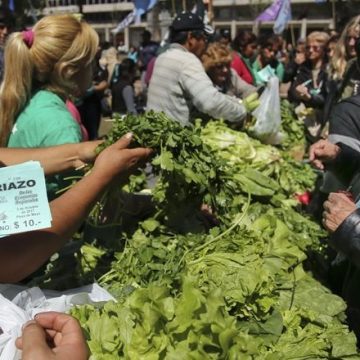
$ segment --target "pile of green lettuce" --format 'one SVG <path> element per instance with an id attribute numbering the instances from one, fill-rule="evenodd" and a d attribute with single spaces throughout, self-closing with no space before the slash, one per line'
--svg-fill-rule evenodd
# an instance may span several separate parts
<path id="1" fill-rule="evenodd" d="M 234 222 L 233 226 L 221 232 L 220 228 L 213 228 L 208 235 L 187 235 L 163 234 L 160 225 L 149 227 L 146 223 L 129 239 L 124 251 L 117 254 L 111 270 L 100 279 L 100 283 L 116 296 L 119 302 L 111 302 L 100 308 L 85 306 L 74 308 L 72 312 L 80 321 L 88 337 L 88 343 L 94 359 L 176 359 L 180 358 L 205 359 L 357 359 L 356 339 L 344 323 L 345 304 L 340 298 L 334 295 L 305 272 L 302 265 L 307 256 L 297 243 L 306 248 L 306 243 L 297 229 L 290 229 L 271 208 L 262 209 L 263 215 L 257 217 L 260 205 L 247 206 Z"/>
<path id="2" fill-rule="evenodd" d="M 121 211 L 112 211 L 114 224 L 103 225 L 103 229 L 112 234 L 111 238 L 98 236 L 81 238 L 71 271 L 74 287 L 84 282 L 96 281 L 111 292 L 117 301 L 97 306 L 73 307 L 72 314 L 78 318 L 85 331 L 93 359 L 335 359 L 360 359 L 354 334 L 348 330 L 344 313 L 346 306 L 342 299 L 333 294 L 308 272 L 308 252 L 314 252 L 321 256 L 324 246 L 321 241 L 327 234 L 302 211 L 293 195 L 313 187 L 315 175 L 309 166 L 294 160 L 282 149 L 262 144 L 244 133 L 230 129 L 223 121 L 211 121 L 203 126 L 200 121 L 185 129 L 162 113 L 149 112 L 138 116 L 130 115 L 115 121 L 113 130 L 101 148 L 108 146 L 129 131 L 133 132 L 136 146 L 153 147 L 153 156 L 149 160 L 156 179 L 153 188 L 145 190 L 152 198 L 153 211 L 141 217 L 129 228 L 124 212 L 131 213 L 123 189 L 114 188 L 108 191 L 88 219 L 96 227 L 96 219 L 109 203 L 121 203 Z M 54 265 L 42 280 L 48 287 L 57 282 L 51 274 L 66 274 Z M 133 177 L 128 189 L 138 189 L 147 182 L 143 174 Z M 56 264 L 62 265 L 59 257 Z"/>

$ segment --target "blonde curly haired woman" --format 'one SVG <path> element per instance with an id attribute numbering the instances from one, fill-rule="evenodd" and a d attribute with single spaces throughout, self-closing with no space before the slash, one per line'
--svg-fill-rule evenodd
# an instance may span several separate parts
<path id="1" fill-rule="evenodd" d="M 215 87 L 216 87 L 222 92 L 236 97 L 243 98 L 256 91 L 256 88 L 248 83 L 238 76 L 235 70 L 231 68 L 232 57 L 231 50 L 224 45 L 218 42 L 214 42 L 209 45 L 206 50 L 201 59 L 206 72 L 212 81 Z"/>

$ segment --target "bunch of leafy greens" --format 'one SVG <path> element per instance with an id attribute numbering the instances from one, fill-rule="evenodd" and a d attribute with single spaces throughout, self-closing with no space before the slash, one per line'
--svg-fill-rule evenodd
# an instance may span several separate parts
<path id="1" fill-rule="evenodd" d="M 236 205 L 245 203 L 239 196 L 249 193 L 256 197 L 272 197 L 270 201 L 278 206 L 289 207 L 296 205 L 295 194 L 311 190 L 314 185 L 316 175 L 309 165 L 295 160 L 287 153 L 269 145 L 265 145 L 255 139 L 250 138 L 247 134 L 230 129 L 223 121 L 211 121 L 202 129 L 201 136 L 202 140 L 212 149 L 213 156 L 222 167 L 221 176 L 223 183 L 220 187 L 220 191 L 216 195 L 217 210 L 223 206 L 225 210 L 219 213 L 225 217 L 232 213 L 232 208 L 237 211 Z"/>
<path id="2" fill-rule="evenodd" d="M 288 151 L 294 148 L 294 146 L 305 146 L 304 127 L 304 121 L 299 121 L 295 113 L 294 106 L 287 100 L 283 99 L 281 102 L 281 122 L 282 132 L 286 135 L 281 144 L 281 146 L 283 149 Z"/>
<path id="3" fill-rule="evenodd" d="M 127 133 L 132 131 L 134 140 L 132 145 L 152 148 L 154 156 L 151 161 L 152 172 L 157 178 L 155 186 L 151 191 L 153 199 L 159 211 L 157 217 L 175 226 L 176 220 L 173 216 L 176 212 L 176 217 L 181 216 L 185 219 L 189 219 L 190 224 L 194 224 L 194 210 L 199 211 L 205 196 L 212 202 L 212 194 L 216 193 L 221 183 L 219 171 L 221 167 L 213 157 L 210 149 L 201 139 L 201 127 L 199 122 L 190 127 L 183 127 L 162 113 L 150 112 L 137 116 L 128 115 L 121 119 L 117 118 L 110 133 L 99 149 L 100 151 Z M 187 231 L 189 227 L 185 226 L 183 231 Z"/>

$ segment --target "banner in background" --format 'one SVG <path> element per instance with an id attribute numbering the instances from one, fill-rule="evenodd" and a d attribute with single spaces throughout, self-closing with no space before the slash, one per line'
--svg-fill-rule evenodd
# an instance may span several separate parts
<path id="1" fill-rule="evenodd" d="M 134 10 L 128 14 L 118 25 L 115 29 L 111 30 L 112 33 L 116 34 L 127 27 L 134 21 L 135 17 L 135 10 Z"/>
<path id="2" fill-rule="evenodd" d="M 274 0 L 272 4 L 261 13 L 255 20 L 256 21 L 275 21 L 279 13 L 280 9 L 282 6 L 283 0 Z"/>
<path id="3" fill-rule="evenodd" d="M 274 25 L 273 30 L 275 34 L 281 34 L 284 30 L 288 22 L 292 19 L 291 8 L 291 4 L 290 0 L 282 0 L 282 4 L 279 12 Z"/>

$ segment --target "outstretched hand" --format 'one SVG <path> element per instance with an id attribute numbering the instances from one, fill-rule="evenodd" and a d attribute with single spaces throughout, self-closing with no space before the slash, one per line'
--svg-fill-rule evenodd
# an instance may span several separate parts
<path id="1" fill-rule="evenodd" d="M 22 360 L 84 360 L 89 358 L 89 351 L 80 326 L 77 320 L 69 315 L 63 313 L 53 312 L 40 313 L 35 316 L 35 320 L 30 321 L 24 325 L 22 336 L 16 340 L 16 345 L 22 352 Z"/>
<path id="2" fill-rule="evenodd" d="M 320 140 L 310 146 L 309 153 L 309 160 L 313 166 L 321 170 L 324 170 L 325 164 L 335 160 L 338 155 L 340 151 L 340 147 L 335 144 L 330 143 L 328 140 Z"/>

